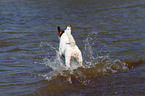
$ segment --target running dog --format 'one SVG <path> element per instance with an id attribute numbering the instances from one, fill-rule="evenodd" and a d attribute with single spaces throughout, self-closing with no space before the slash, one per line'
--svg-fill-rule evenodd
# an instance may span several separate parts
<path id="1" fill-rule="evenodd" d="M 82 58 L 82 54 L 80 50 L 76 44 L 74 39 L 72 35 L 71 34 L 71 26 L 67 26 L 66 30 L 62 31 L 59 26 L 57 28 L 58 34 L 60 38 L 59 50 L 59 54 L 65 58 L 65 62 L 66 66 L 70 68 L 70 62 L 72 58 L 75 58 L 79 63 L 81 67 L 82 65 L 82 60 L 83 62 Z"/>

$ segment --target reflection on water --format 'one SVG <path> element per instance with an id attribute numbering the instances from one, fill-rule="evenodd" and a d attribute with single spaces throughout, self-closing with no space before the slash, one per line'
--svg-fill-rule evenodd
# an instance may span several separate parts
<path id="1" fill-rule="evenodd" d="M 120 0 L 122 1 L 114 0 L 51 0 L 1 0 L 0 3 L 0 81 L 0 95 L 5 96 L 28 95 L 32 96 L 65 95 L 136 95 L 145 95 L 144 88 L 145 84 L 144 79 L 145 64 L 144 60 L 145 50 L 145 27 L 144 29 L 145 21 L 145 2 L 141 0 Z M 78 46 L 81 50 L 83 54 L 83 68 L 78 68 L 76 61 L 72 61 L 72 69 L 68 69 L 64 64 L 64 58 L 58 55 L 58 49 L 59 41 L 56 28 L 59 25 L 64 28 L 68 25 L 72 25 L 72 32 Z"/>

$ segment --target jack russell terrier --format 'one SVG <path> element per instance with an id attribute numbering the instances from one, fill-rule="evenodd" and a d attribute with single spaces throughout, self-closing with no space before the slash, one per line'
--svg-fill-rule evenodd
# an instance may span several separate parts
<path id="1" fill-rule="evenodd" d="M 75 42 L 75 41 L 72 35 L 71 34 L 71 27 L 69 26 L 67 26 L 66 30 L 62 31 L 59 26 L 57 28 L 59 36 L 60 36 L 59 52 L 60 55 L 64 57 L 65 57 L 65 61 L 66 67 L 67 65 L 70 69 L 70 62 L 72 58 L 75 58 L 79 63 L 81 67 L 82 65 L 82 60 L 83 62 L 82 55 L 82 54 Z"/>

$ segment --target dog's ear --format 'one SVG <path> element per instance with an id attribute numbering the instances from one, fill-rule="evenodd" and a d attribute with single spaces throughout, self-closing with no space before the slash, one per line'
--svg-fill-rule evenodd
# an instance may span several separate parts
<path id="1" fill-rule="evenodd" d="M 58 35 L 61 36 L 63 31 L 60 29 L 60 26 L 57 27 Z"/>
<path id="2" fill-rule="evenodd" d="M 59 27 L 58 25 L 57 30 L 60 31 L 60 26 Z"/>
<path id="3" fill-rule="evenodd" d="M 59 25 L 57 28 L 57 29 L 59 36 L 61 32 L 60 27 Z"/>

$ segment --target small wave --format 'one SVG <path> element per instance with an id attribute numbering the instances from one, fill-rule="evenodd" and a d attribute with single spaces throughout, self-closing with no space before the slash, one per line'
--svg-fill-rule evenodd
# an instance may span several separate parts
<path id="1" fill-rule="evenodd" d="M 72 70 L 63 70 L 58 72 L 54 71 L 49 74 L 50 75 L 53 77 L 50 79 L 49 80 L 47 79 L 48 75 L 44 76 L 48 81 L 47 81 L 46 85 L 39 88 L 32 94 L 29 95 L 32 96 L 55 96 L 62 95 L 67 96 L 74 93 L 74 95 L 81 95 L 85 94 L 85 91 L 83 90 L 86 90 L 86 93 L 93 92 L 95 91 L 92 89 L 97 89 L 104 86 L 105 85 L 99 84 L 98 83 L 100 82 L 104 84 L 103 82 L 107 80 L 109 77 L 109 81 L 114 76 L 112 76 L 113 74 L 111 73 L 115 73 L 117 72 L 126 70 L 134 68 L 140 65 L 141 64 L 145 64 L 145 62 L 144 58 L 142 58 L 140 59 L 135 61 L 131 60 L 126 60 L 124 61 L 118 60 L 104 61 L 100 63 L 95 64 L 89 67 L 80 67 L 76 69 Z M 91 89 L 92 90 L 87 90 L 87 89 Z M 112 86 L 111 84 L 110 86 Z"/>
<path id="2" fill-rule="evenodd" d="M 145 64 L 145 60 L 144 57 L 141 57 L 141 58 L 133 60 L 128 60 L 130 59 L 124 60 L 124 61 L 129 69 L 130 70 L 143 64 Z"/>
<path id="3" fill-rule="evenodd" d="M 14 48 L 14 49 L 7 51 L 10 52 L 15 52 L 23 50 L 19 48 Z"/>

